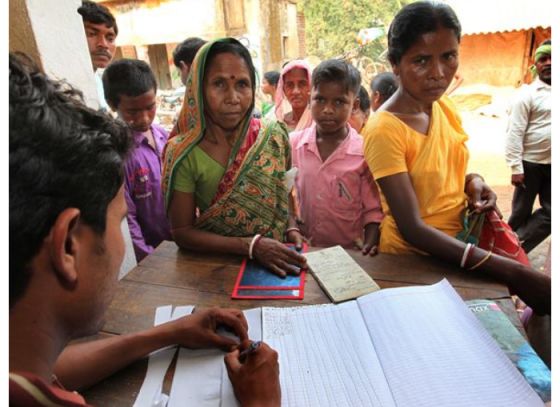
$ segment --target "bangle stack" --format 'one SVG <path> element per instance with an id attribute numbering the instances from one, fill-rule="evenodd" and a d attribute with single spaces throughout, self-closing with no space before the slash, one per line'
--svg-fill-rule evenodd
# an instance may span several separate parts
<path id="1" fill-rule="evenodd" d="M 249 246 L 249 258 L 251 259 L 255 258 L 253 256 L 253 251 L 257 243 L 262 237 L 262 235 L 258 234 L 256 234 L 253 238 Z"/>

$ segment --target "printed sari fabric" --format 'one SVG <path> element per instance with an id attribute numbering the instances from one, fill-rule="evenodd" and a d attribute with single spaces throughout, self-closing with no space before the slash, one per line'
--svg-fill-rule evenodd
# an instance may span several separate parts
<path id="1" fill-rule="evenodd" d="M 274 117 L 280 122 L 285 123 L 285 118 L 287 114 L 291 113 L 291 106 L 288 101 L 283 89 L 284 87 L 284 82 L 283 78 L 285 74 L 294 69 L 302 69 L 306 71 L 310 89 L 311 87 L 311 76 L 312 68 L 305 60 L 294 60 L 289 63 L 282 69 L 275 96 L 275 108 L 269 113 L 268 117 L 272 118 Z M 297 131 L 305 129 L 311 126 L 313 122 L 309 105 L 309 103 L 295 127 L 289 131 Z"/>
<path id="2" fill-rule="evenodd" d="M 234 140 L 226 171 L 219 185 L 211 206 L 197 217 L 194 225 L 199 229 L 225 236 L 251 236 L 258 233 L 282 241 L 288 218 L 288 191 L 284 181 L 290 162 L 290 149 L 287 131 L 284 125 L 274 122 L 262 122 L 250 117 L 254 106 L 251 106 L 246 117 L 240 125 L 237 135 Z M 162 184 L 167 208 L 173 192 L 174 179 L 178 165 L 202 139 L 205 131 L 205 123 L 202 90 L 204 68 L 208 54 L 214 44 L 219 41 L 238 42 L 234 39 L 228 38 L 208 43 L 200 49 L 194 61 L 187 82 L 187 88 L 184 103 L 177 124 L 177 136 L 169 140 L 164 154 Z"/>

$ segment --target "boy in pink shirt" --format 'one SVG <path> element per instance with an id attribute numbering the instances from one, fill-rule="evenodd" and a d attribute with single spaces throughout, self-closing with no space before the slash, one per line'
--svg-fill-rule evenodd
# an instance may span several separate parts
<path id="1" fill-rule="evenodd" d="M 363 254 L 374 255 L 377 251 L 377 246 L 379 239 L 379 224 L 383 217 L 377 188 L 365 161 L 363 153 L 363 140 L 348 123 L 353 110 L 359 109 L 359 101 L 357 97 L 361 81 L 360 74 L 355 68 L 341 60 L 332 59 L 323 62 L 314 69 L 312 76 L 311 111 L 314 122 L 312 126 L 304 130 L 291 133 L 290 138 L 292 149 L 292 165 L 299 169 L 296 181 L 302 221 L 301 232 L 309 240 L 311 245 L 327 247 L 337 245 L 347 248 L 361 247 Z"/>

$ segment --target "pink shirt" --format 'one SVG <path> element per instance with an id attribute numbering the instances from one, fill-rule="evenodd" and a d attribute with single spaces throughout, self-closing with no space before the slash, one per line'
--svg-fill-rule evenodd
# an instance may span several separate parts
<path id="1" fill-rule="evenodd" d="M 290 134 L 290 139 L 292 150 L 292 166 L 299 168 L 296 180 L 301 216 L 305 223 L 300 230 L 310 240 L 312 245 L 325 247 L 340 245 L 346 248 L 353 248 L 355 238 L 363 238 L 363 227 L 371 222 L 379 223 L 383 217 L 377 188 L 364 158 L 363 149 L 363 140 L 354 129 L 349 126 L 349 134 L 340 146 L 323 163 L 316 142 L 316 125 Z"/>

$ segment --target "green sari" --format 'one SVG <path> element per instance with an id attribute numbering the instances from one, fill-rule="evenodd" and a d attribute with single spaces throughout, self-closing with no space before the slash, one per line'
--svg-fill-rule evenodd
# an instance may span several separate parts
<path id="1" fill-rule="evenodd" d="M 254 94 L 253 89 L 253 103 L 241 124 L 235 138 L 225 174 L 219 184 L 217 192 L 209 208 L 200 214 L 195 221 L 196 228 L 224 236 L 246 237 L 258 234 L 282 241 L 288 222 L 288 192 L 285 182 L 285 174 L 289 168 L 291 151 L 286 127 L 276 122 L 262 122 L 253 118 Z M 205 124 L 202 85 L 205 65 L 209 51 L 216 42 L 238 42 L 232 38 L 225 38 L 207 44 L 199 50 L 191 68 L 191 72 L 188 78 L 185 98 L 176 128 L 178 134 L 169 140 L 164 152 L 162 184 L 167 209 L 173 193 L 174 179 L 180 162 L 188 156 L 205 135 Z"/>

